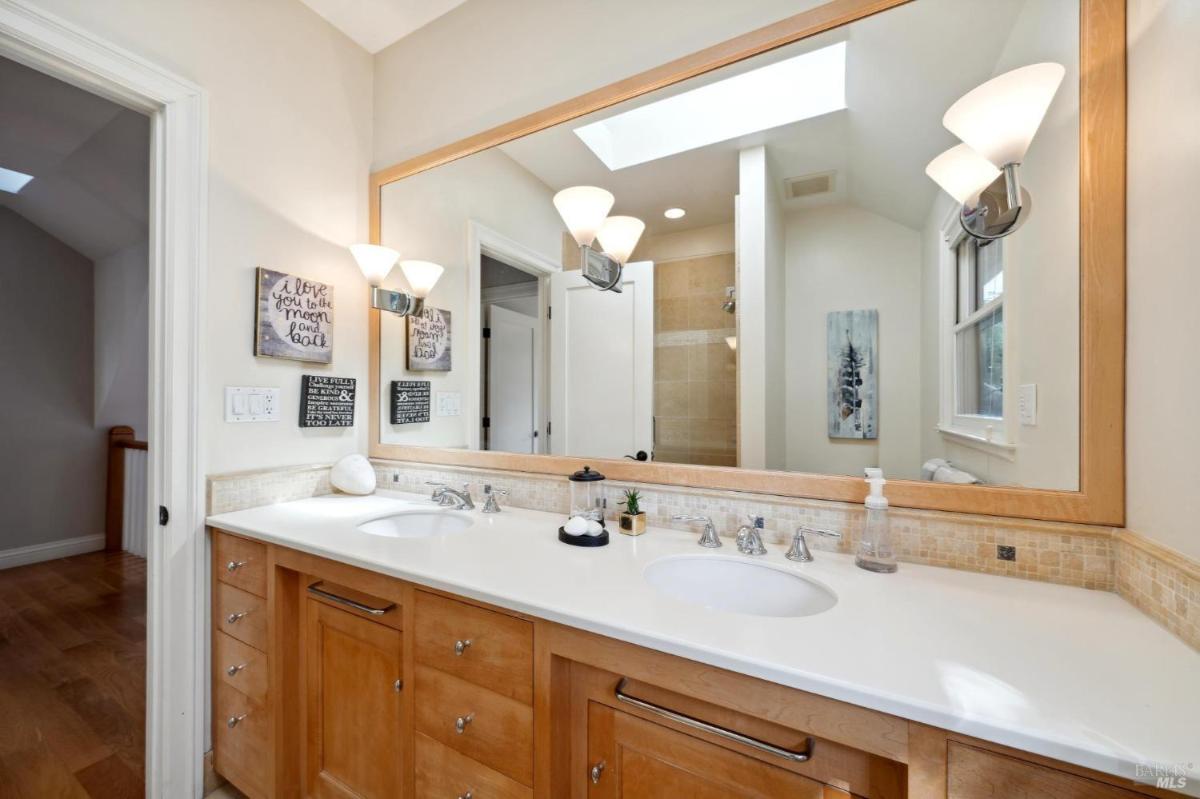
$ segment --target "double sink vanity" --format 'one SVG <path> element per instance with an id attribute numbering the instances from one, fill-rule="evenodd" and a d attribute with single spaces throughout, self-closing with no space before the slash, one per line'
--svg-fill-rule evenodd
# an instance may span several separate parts
<path id="1" fill-rule="evenodd" d="M 513 508 L 496 513 L 438 507 L 425 496 L 380 491 L 369 497 L 331 495 L 213 515 L 214 768 L 250 797 L 585 797 L 650 796 L 871 797 L 1119 797 L 1174 795 L 1133 781 L 1147 764 L 1186 763 L 1196 741 L 1197 695 L 1178 688 L 1193 676 L 1194 654 L 1114 594 L 908 564 L 891 576 L 863 572 L 848 555 L 818 551 L 810 563 L 792 563 L 775 544 L 762 556 L 741 555 L 728 537 L 718 549 L 699 548 L 695 534 L 652 528 L 642 537 L 614 535 L 606 548 L 576 548 L 558 542 L 556 514 Z M 1155 663 L 1156 679 L 1135 679 L 1146 663 Z"/>

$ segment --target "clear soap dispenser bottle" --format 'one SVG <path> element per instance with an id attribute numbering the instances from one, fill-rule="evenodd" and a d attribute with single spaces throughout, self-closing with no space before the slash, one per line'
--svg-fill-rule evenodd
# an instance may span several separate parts
<path id="1" fill-rule="evenodd" d="M 883 494 L 883 486 L 887 483 L 880 468 L 866 468 L 865 472 L 870 491 L 865 503 L 866 511 L 866 523 L 864 532 L 858 546 L 855 563 L 860 567 L 873 572 L 890 573 L 898 570 L 891 538 L 888 514 L 888 501 Z"/>

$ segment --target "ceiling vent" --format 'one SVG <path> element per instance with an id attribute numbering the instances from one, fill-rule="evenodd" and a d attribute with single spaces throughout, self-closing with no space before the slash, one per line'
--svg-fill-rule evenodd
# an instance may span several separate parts
<path id="1" fill-rule="evenodd" d="M 787 199 L 795 199 L 832 192 L 835 185 L 836 170 L 822 173 L 817 173 L 784 179 L 785 195 Z"/>

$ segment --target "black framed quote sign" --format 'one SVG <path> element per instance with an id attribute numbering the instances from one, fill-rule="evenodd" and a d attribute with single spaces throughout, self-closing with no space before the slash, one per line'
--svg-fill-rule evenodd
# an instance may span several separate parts
<path id="1" fill-rule="evenodd" d="M 430 422 L 430 381 L 398 381 L 391 382 L 391 423 L 396 425 L 426 422 Z"/>
<path id="2" fill-rule="evenodd" d="M 320 428 L 353 427 L 354 421 L 356 379 L 313 375 L 303 375 L 302 380 L 299 419 L 299 425 L 303 428 Z"/>

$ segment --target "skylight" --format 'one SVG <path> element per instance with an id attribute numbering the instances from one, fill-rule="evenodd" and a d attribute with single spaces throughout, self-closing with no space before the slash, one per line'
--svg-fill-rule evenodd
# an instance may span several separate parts
<path id="1" fill-rule="evenodd" d="M 575 133 L 610 170 L 616 170 L 846 108 L 845 95 L 845 69 L 846 45 L 843 41 L 627 111 L 575 129 Z"/>
<path id="2" fill-rule="evenodd" d="M 17 193 L 28 183 L 34 178 L 29 175 L 0 167 L 0 191 L 12 193 Z"/>

